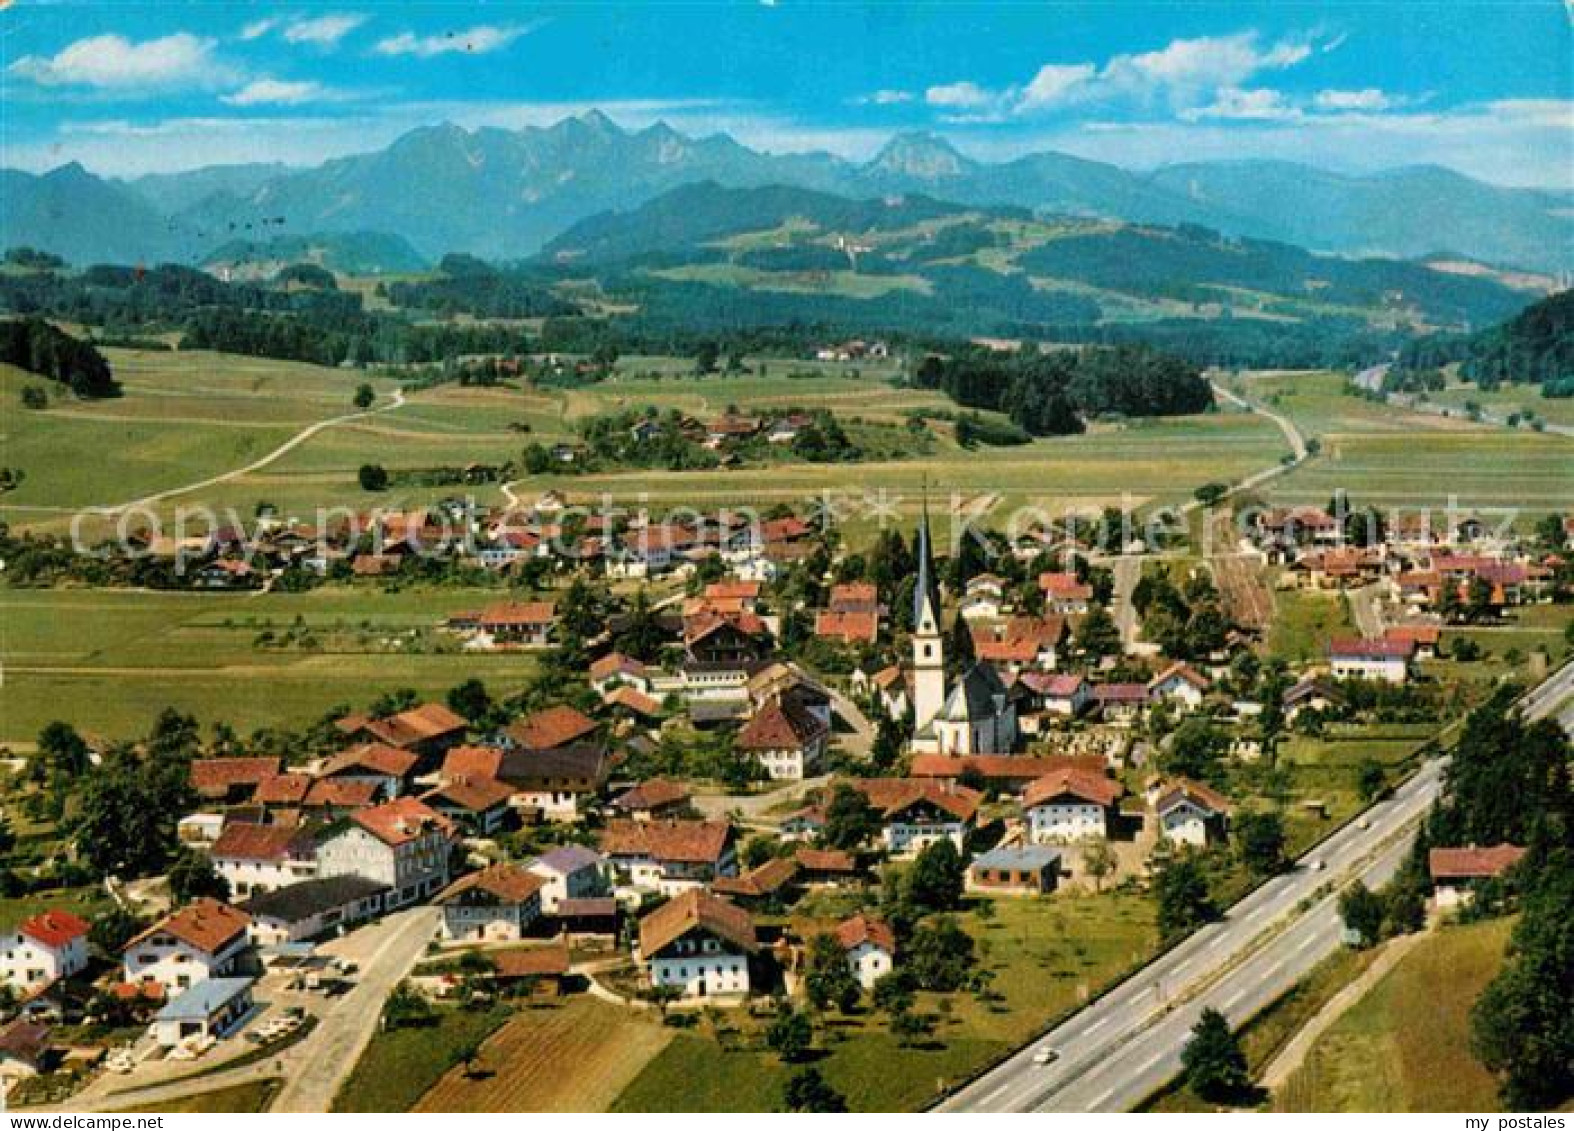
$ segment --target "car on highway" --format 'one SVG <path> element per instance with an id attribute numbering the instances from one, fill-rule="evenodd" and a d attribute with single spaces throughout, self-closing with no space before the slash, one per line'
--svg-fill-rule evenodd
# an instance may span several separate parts
<path id="1" fill-rule="evenodd" d="M 1045 1045 L 1036 1050 L 1032 1058 L 1034 1065 L 1049 1065 L 1058 1061 L 1060 1054 L 1058 1049 Z"/>

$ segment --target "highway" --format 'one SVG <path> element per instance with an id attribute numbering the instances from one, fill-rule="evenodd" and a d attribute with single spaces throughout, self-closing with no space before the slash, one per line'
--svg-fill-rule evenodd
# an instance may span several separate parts
<path id="1" fill-rule="evenodd" d="M 1357 876 L 1371 887 L 1385 882 L 1399 866 L 1411 843 L 1413 828 L 1441 791 L 1445 757 L 1428 760 L 1386 800 L 1369 808 L 1360 821 L 1344 826 L 1301 859 L 1294 870 L 1257 888 L 1217 922 L 1204 927 L 1116 988 L 936 1107 L 941 1112 L 1128 1111 L 1181 1072 L 1180 1053 L 1203 1008 L 1216 1007 L 1237 1026 L 1291 988 L 1341 943 L 1337 894 Z M 1556 714 L 1574 729 L 1574 664 L 1568 664 L 1527 695 L 1521 707 L 1530 719 Z M 1033 1053 L 1043 1045 L 1059 1050 L 1059 1059 L 1051 1065 L 1033 1065 Z"/>

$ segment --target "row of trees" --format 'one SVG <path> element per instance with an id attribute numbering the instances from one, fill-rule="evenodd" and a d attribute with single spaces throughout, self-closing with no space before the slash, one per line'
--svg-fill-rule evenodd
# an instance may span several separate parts
<path id="1" fill-rule="evenodd" d="M 122 389 L 113 378 L 109 364 L 96 348 L 69 335 L 41 318 L 28 317 L 19 319 L 0 321 L 0 360 L 66 386 L 77 396 L 85 398 L 119 397 Z"/>

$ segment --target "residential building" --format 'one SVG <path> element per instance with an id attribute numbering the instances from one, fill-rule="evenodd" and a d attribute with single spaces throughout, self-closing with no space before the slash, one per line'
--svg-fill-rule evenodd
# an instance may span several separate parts
<path id="1" fill-rule="evenodd" d="M 210 858 L 215 870 L 228 884 L 232 897 L 238 899 L 298 883 L 315 875 L 317 871 L 316 846 L 311 831 L 300 826 L 263 824 L 229 821 L 210 850 Z"/>
<path id="2" fill-rule="evenodd" d="M 208 979 L 232 975 L 240 969 L 249 949 L 249 916 L 234 907 L 210 898 L 201 898 L 176 911 L 130 940 L 123 950 L 123 980 L 133 985 L 154 980 L 171 996 Z"/>
<path id="3" fill-rule="evenodd" d="M 386 904 L 391 909 L 428 897 L 447 884 L 456 832 L 452 823 L 417 798 L 407 796 L 369 809 L 357 811 L 335 829 L 326 833 L 318 846 L 320 876 L 357 875 L 391 888 Z"/>
<path id="4" fill-rule="evenodd" d="M 599 853 L 583 845 L 569 844 L 548 851 L 528 863 L 525 868 L 543 880 L 540 896 L 543 914 L 557 916 L 565 902 L 588 900 L 605 895 L 609 888 L 604 860 Z"/>
<path id="5" fill-rule="evenodd" d="M 1064 768 L 1050 773 L 1030 784 L 1024 793 L 1023 804 L 1031 840 L 1036 844 L 1065 844 L 1108 838 L 1111 834 L 1117 804 L 1122 791 L 1120 783 L 1102 773 L 1079 768 Z"/>
<path id="6" fill-rule="evenodd" d="M 790 698 L 775 698 L 763 705 L 736 736 L 734 748 L 758 761 L 772 780 L 798 781 L 815 774 L 827 748 L 830 730 L 827 724 Z"/>
<path id="7" fill-rule="evenodd" d="M 639 957 L 652 987 L 674 989 L 684 998 L 741 998 L 750 992 L 750 959 L 759 949 L 754 923 L 747 911 L 701 889 L 691 889 L 678 894 L 639 921 Z"/>
<path id="8" fill-rule="evenodd" d="M 166 1049 L 200 1038 L 223 1038 L 239 1027 L 255 1008 L 252 993 L 253 979 L 246 977 L 214 977 L 194 985 L 175 997 L 159 1010 L 154 1019 L 152 1029 L 156 1043 Z"/>
<path id="9" fill-rule="evenodd" d="M 1410 664 L 1416 645 L 1414 639 L 1404 638 L 1386 639 L 1336 638 L 1328 644 L 1329 663 L 1333 676 L 1338 679 L 1359 678 L 1397 684 L 1406 682 L 1410 673 Z"/>
<path id="10" fill-rule="evenodd" d="M 1527 849 L 1505 843 L 1489 847 L 1444 847 L 1429 849 L 1429 870 L 1434 886 L 1436 904 L 1440 910 L 1462 906 L 1472 900 L 1474 886 L 1486 880 L 1499 878 L 1523 858 Z"/>
<path id="11" fill-rule="evenodd" d="M 338 932 L 354 924 L 380 915 L 390 890 L 386 885 L 355 875 L 347 874 L 302 881 L 288 886 L 260 892 L 240 904 L 240 910 L 250 917 L 249 934 L 257 947 L 270 947 L 313 939 Z"/>
<path id="12" fill-rule="evenodd" d="M 601 849 L 611 865 L 620 887 L 658 891 L 669 895 L 713 881 L 716 877 L 737 874 L 732 825 L 725 821 L 672 820 L 636 821 L 614 818 L 601 832 Z"/>
<path id="13" fill-rule="evenodd" d="M 896 952 L 895 931 L 884 921 L 861 913 L 837 924 L 835 938 L 845 954 L 851 972 L 865 990 L 872 990 L 877 981 L 892 971 Z"/>
<path id="14" fill-rule="evenodd" d="M 87 945 L 89 926 L 83 919 L 65 910 L 47 909 L 24 919 L 13 927 L 0 931 L 0 982 L 25 997 L 39 992 L 61 979 L 71 977 L 86 968 L 88 956 Z"/>
<path id="15" fill-rule="evenodd" d="M 1200 847 L 1224 835 L 1228 818 L 1233 808 L 1228 799 L 1206 785 L 1184 778 L 1177 778 L 1159 790 L 1154 806 L 1161 836 L 1169 841 Z"/>
<path id="16" fill-rule="evenodd" d="M 457 940 L 500 941 L 520 939 L 543 914 L 541 893 L 547 882 L 542 876 L 523 867 L 497 862 L 480 871 L 461 876 L 436 897 L 435 902 L 442 907 L 444 936 Z"/>
<path id="17" fill-rule="evenodd" d="M 998 847 L 975 858 L 968 867 L 966 885 L 969 890 L 984 893 L 1030 894 L 1043 895 L 1053 892 L 1058 884 L 1062 869 L 1061 851 L 1057 848 L 1039 844 Z"/>
<path id="18" fill-rule="evenodd" d="M 881 839 L 887 851 L 898 856 L 915 854 L 928 845 L 942 839 L 950 839 L 960 852 L 964 847 L 967 835 L 974 827 L 982 796 L 978 791 L 946 781 L 903 778 L 854 779 L 850 784 L 864 795 L 882 819 Z"/>

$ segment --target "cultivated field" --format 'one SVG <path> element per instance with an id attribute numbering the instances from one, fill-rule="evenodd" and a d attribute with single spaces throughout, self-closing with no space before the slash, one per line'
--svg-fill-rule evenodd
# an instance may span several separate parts
<path id="1" fill-rule="evenodd" d="M 654 1056 L 666 1047 L 676 1031 L 662 1025 L 653 1012 L 627 1009 L 582 995 L 565 1004 L 522 1009 L 486 1041 L 469 1075 L 461 1067 L 450 1070 L 412 1109 L 418 1112 L 604 1111 Z"/>

